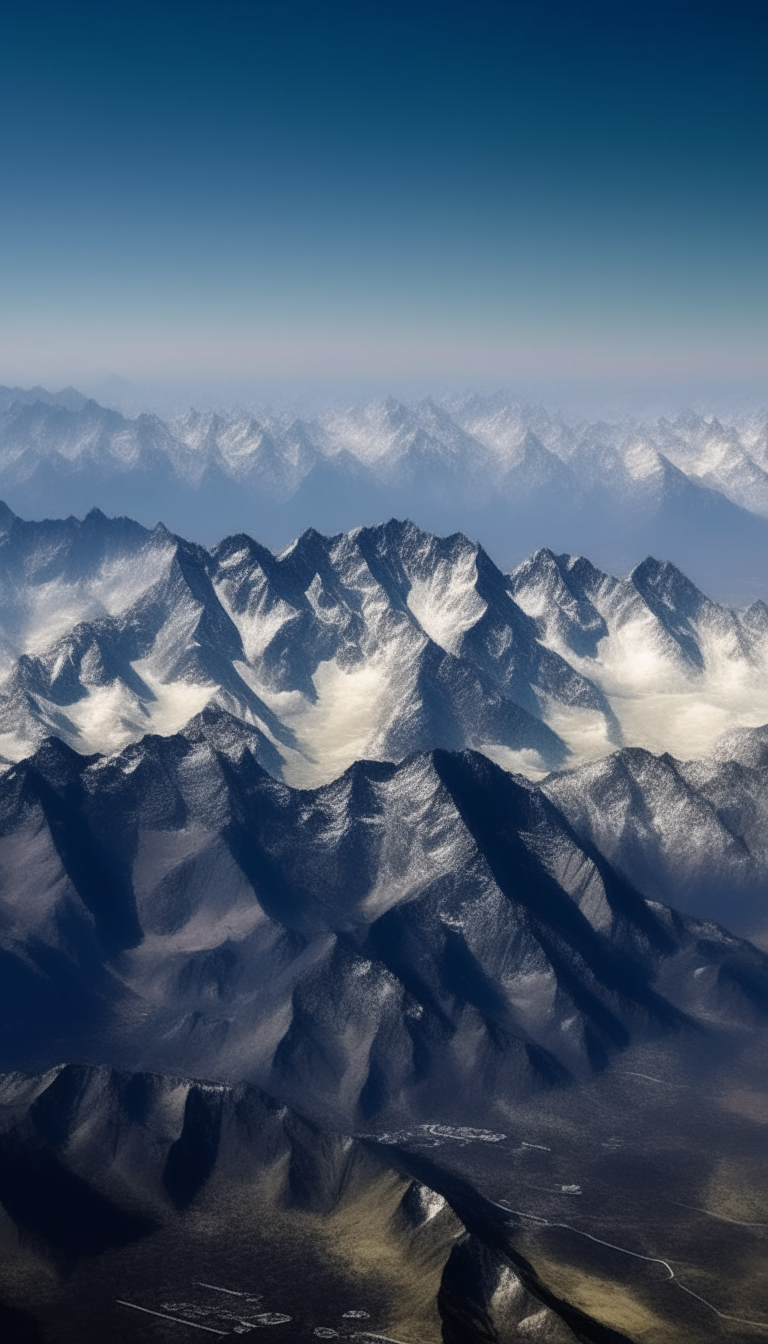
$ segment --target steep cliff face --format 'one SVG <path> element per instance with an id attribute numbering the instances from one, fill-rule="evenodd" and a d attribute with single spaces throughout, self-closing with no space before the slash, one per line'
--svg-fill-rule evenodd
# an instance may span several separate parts
<path id="1" fill-rule="evenodd" d="M 541 786 L 586 844 L 594 844 L 646 897 L 717 921 L 764 948 L 768 946 L 768 863 L 766 801 L 768 797 L 768 732 L 763 728 L 733 732 L 722 739 L 716 750 L 696 760 L 679 760 L 667 753 L 659 757 L 638 748 L 628 748 L 574 770 L 551 775 Z"/>

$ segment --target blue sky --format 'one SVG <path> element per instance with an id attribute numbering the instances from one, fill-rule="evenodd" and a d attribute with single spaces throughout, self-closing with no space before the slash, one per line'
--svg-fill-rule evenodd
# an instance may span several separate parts
<path id="1" fill-rule="evenodd" d="M 764 366 L 768 301 L 767 8 L 756 3 L 540 0 L 532 4 L 285 0 L 281 4 L 146 0 L 4 0 L 0 25 L 0 119 L 5 200 L 0 221 L 1 382 L 90 383 L 111 373 L 138 380 L 358 381 L 396 388 L 409 380 L 476 385 L 539 378 L 754 383 Z"/>

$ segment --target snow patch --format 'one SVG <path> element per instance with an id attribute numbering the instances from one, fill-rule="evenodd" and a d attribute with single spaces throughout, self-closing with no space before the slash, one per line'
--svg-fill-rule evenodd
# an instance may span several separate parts
<path id="1" fill-rule="evenodd" d="M 148 660 L 140 660 L 132 665 L 150 691 L 153 698 L 141 699 L 121 681 L 116 681 L 107 686 L 93 688 L 87 697 L 67 707 L 67 715 L 79 732 L 78 750 L 88 754 L 95 752 L 111 754 L 148 733 L 168 736 L 178 732 L 201 711 L 216 693 L 217 687 L 179 681 L 164 683 L 149 670 Z"/>
<path id="2" fill-rule="evenodd" d="M 531 748 L 515 750 L 503 744 L 497 743 L 484 743 L 477 748 L 496 764 L 508 772 L 522 775 L 533 780 L 543 778 L 549 771 L 540 753 Z"/>
<path id="3" fill-rule="evenodd" d="M 380 653 L 352 667 L 341 667 L 335 660 L 321 661 L 312 679 L 316 694 L 314 702 L 298 691 L 276 692 L 261 683 L 252 668 L 240 663 L 235 664 L 238 672 L 295 737 L 296 747 L 289 747 L 270 734 L 284 761 L 283 778 L 292 787 L 313 788 L 336 778 L 357 760 L 377 755 L 374 744 L 385 707 L 388 701 L 392 669 L 385 653 Z"/>
<path id="4" fill-rule="evenodd" d="M 475 553 L 470 551 L 461 555 L 452 563 L 446 560 L 440 560 L 427 578 L 413 578 L 407 598 L 408 608 L 430 639 L 448 652 L 454 654 L 458 652 L 464 633 L 478 623 L 488 606 L 476 591 L 477 570 Z"/>

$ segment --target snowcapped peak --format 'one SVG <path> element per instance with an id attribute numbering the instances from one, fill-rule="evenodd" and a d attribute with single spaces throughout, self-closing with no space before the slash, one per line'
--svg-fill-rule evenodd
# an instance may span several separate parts
<path id="1" fill-rule="evenodd" d="M 162 521 L 158 521 L 152 530 L 152 537 L 163 542 L 176 539 L 173 534 Z"/>
<path id="2" fill-rule="evenodd" d="M 16 512 L 83 513 L 93 503 L 112 499 L 118 485 L 127 511 L 171 515 L 180 532 L 196 528 L 214 539 L 209 508 L 256 533 L 279 522 L 288 530 L 297 516 L 310 517 L 321 532 L 335 532 L 381 512 L 382 489 L 392 512 L 406 512 L 416 494 L 430 518 L 452 526 L 472 508 L 474 529 L 488 548 L 510 563 L 512 541 L 522 528 L 530 545 L 537 541 L 532 519 L 550 520 L 566 511 L 578 532 L 571 544 L 589 552 L 598 536 L 602 554 L 619 554 L 626 534 L 637 534 L 633 550 L 649 549 L 658 513 L 673 510 L 672 526 L 683 557 L 707 520 L 705 514 L 718 499 L 720 548 L 742 528 L 740 511 L 768 519 L 768 431 L 764 413 L 719 418 L 685 415 L 670 419 L 574 419 L 503 393 L 488 397 L 449 398 L 427 397 L 409 402 L 390 398 L 323 410 L 310 419 L 291 411 L 191 410 L 167 423 L 151 412 L 131 417 L 74 395 L 0 389 L 0 491 Z"/>
<path id="3" fill-rule="evenodd" d="M 744 613 L 742 619 L 745 625 L 756 632 L 762 634 L 768 634 L 768 604 L 760 599 L 750 605 Z"/>
<path id="4" fill-rule="evenodd" d="M 631 477 L 637 480 L 646 480 L 660 475 L 663 470 L 663 457 L 650 443 L 639 442 L 627 449 L 624 455 L 624 463 Z"/>
<path id="5" fill-rule="evenodd" d="M 7 582 L 0 622 L 0 754 L 7 762 L 28 754 L 42 738 L 56 732 L 79 752 L 112 751 L 148 732 L 170 735 L 202 712 L 225 711 L 252 726 L 255 756 L 273 775 L 307 788 L 338 776 L 356 759 L 400 760 L 417 748 L 477 748 L 509 768 L 537 776 L 560 765 L 605 754 L 623 743 L 694 756 L 730 727 L 768 721 L 768 607 L 757 603 L 743 616 L 708 600 L 674 564 L 648 556 L 625 580 L 602 573 L 587 560 L 541 548 L 505 577 L 482 547 L 461 532 L 437 537 L 408 519 L 396 519 L 328 537 L 310 527 L 279 558 L 242 532 L 206 551 L 158 526 L 152 533 L 128 521 L 94 513 L 83 522 L 15 523 L 0 539 Z"/>
<path id="6" fill-rule="evenodd" d="M 547 573 L 557 566 L 557 558 L 554 552 L 548 547 L 540 547 L 531 554 L 514 572 L 513 576 L 541 571 Z"/>

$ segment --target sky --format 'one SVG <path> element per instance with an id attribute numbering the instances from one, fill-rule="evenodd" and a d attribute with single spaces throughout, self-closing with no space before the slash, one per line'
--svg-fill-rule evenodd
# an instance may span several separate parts
<path id="1" fill-rule="evenodd" d="M 108 377 L 171 384 L 357 385 L 397 391 L 407 384 L 485 386 L 539 381 L 758 386 L 766 373 L 768 286 L 768 8 L 754 0 L 581 0 L 494 1 L 263 0 L 151 0 L 3 0 L 0 9 L 0 147 L 4 183 L 0 228 L 0 383 L 95 386 Z"/>

